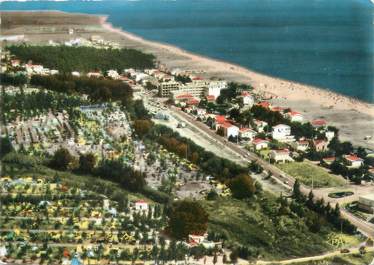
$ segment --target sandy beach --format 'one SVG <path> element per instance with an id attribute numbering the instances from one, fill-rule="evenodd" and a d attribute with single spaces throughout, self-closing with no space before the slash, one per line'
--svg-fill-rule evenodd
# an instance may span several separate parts
<path id="1" fill-rule="evenodd" d="M 39 23 L 32 23 L 26 19 L 28 15 L 36 14 L 33 12 L 3 12 L 2 17 L 18 16 L 22 14 L 22 22 L 6 27 L 2 26 L 2 34 L 8 35 L 13 34 L 25 34 L 25 38 L 34 43 L 43 43 L 51 39 L 56 40 L 65 40 L 77 37 L 88 37 L 94 34 L 100 35 L 106 39 L 119 42 L 123 47 L 139 49 L 146 52 L 154 54 L 161 63 L 171 69 L 189 70 L 207 78 L 218 78 L 250 84 L 254 87 L 256 92 L 270 98 L 273 105 L 286 106 L 303 113 L 307 119 L 324 118 L 329 124 L 340 128 L 340 135 L 343 140 L 349 140 L 356 144 L 374 149 L 374 139 L 368 141 L 364 140 L 365 136 L 374 136 L 374 105 L 322 89 L 261 74 L 237 65 L 209 58 L 183 50 L 171 45 L 149 41 L 124 30 L 114 27 L 108 22 L 106 16 L 93 16 L 81 14 L 72 14 L 60 12 L 39 12 L 37 17 L 40 19 Z M 67 28 L 74 28 L 74 34 L 67 34 Z M 63 17 L 63 23 L 59 23 L 59 17 Z M 40 26 L 45 23 L 45 27 Z"/>

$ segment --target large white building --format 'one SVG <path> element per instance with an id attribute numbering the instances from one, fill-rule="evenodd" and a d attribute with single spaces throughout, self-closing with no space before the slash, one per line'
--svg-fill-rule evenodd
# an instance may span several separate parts
<path id="1" fill-rule="evenodd" d="M 290 126 L 283 124 L 279 124 L 275 126 L 273 126 L 272 131 L 272 135 L 273 139 L 283 142 L 289 142 L 294 140 L 294 138 L 295 137 L 291 136 L 291 130 Z"/>
<path id="2" fill-rule="evenodd" d="M 227 87 L 227 82 L 225 81 L 210 81 L 206 90 L 205 91 L 205 96 L 213 96 L 216 98 L 219 96 L 222 89 L 226 89 Z"/>

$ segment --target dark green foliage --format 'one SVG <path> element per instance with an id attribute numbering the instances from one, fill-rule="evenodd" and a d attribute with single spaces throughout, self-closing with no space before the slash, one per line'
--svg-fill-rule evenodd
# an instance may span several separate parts
<path id="1" fill-rule="evenodd" d="M 47 76 L 33 75 L 30 81 L 31 85 L 40 86 L 46 88 L 46 89 L 69 94 L 75 93 L 82 94 L 87 94 L 90 98 L 92 100 L 96 102 L 109 101 L 111 100 L 116 101 L 120 101 L 126 106 L 131 104 L 132 100 L 132 91 L 129 85 L 125 83 L 118 80 L 101 79 L 97 78 L 80 77 L 76 77 L 69 75 L 61 75 Z"/>
<path id="2" fill-rule="evenodd" d="M 24 75 L 20 74 L 14 75 L 16 74 L 0 73 L 0 81 L 2 85 L 9 85 L 18 86 L 23 85 L 27 83 L 27 77 Z"/>
<path id="3" fill-rule="evenodd" d="M 208 221 L 208 215 L 202 206 L 196 201 L 192 201 L 184 200 L 185 201 L 180 201 L 173 204 L 168 214 L 169 219 L 168 228 L 169 231 L 172 236 L 177 239 L 187 239 L 189 234 L 201 235 L 205 233 L 207 229 Z"/>
<path id="4" fill-rule="evenodd" d="M 191 78 L 188 76 L 182 75 L 179 75 L 175 76 L 175 81 L 180 82 L 184 84 L 187 83 L 192 82 Z"/>
<path id="5" fill-rule="evenodd" d="M 30 60 L 35 64 L 41 64 L 45 67 L 52 69 L 56 69 L 62 72 L 69 73 L 73 71 L 87 72 L 97 70 L 105 72 L 111 69 L 121 72 L 127 68 L 134 68 L 138 69 L 153 68 L 155 57 L 150 54 L 146 54 L 134 49 L 98 49 L 91 47 L 78 47 L 56 46 L 31 46 L 22 45 L 18 46 L 8 46 L 7 49 L 23 62 L 27 62 Z"/>
<path id="6" fill-rule="evenodd" d="M 243 199 L 252 197 L 256 191 L 256 186 L 255 188 L 254 180 L 247 174 L 240 174 L 240 175 L 232 179 L 228 182 L 228 185 L 232 193 L 233 197 L 237 198 L 238 199 Z"/>
<path id="7" fill-rule="evenodd" d="M 121 161 L 113 160 L 104 160 L 95 171 L 95 175 L 103 178 L 120 184 L 124 188 L 133 191 L 141 191 L 145 185 L 145 178 L 144 173 L 142 173 L 124 165 Z"/>
<path id="8" fill-rule="evenodd" d="M 0 148 L 0 158 L 1 158 L 12 151 L 13 149 L 12 145 L 8 137 L 1 137 Z"/>
<path id="9" fill-rule="evenodd" d="M 94 154 L 90 153 L 86 154 L 84 154 L 79 157 L 79 171 L 83 173 L 92 173 L 95 167 L 96 163 L 96 158 Z"/>
<path id="10" fill-rule="evenodd" d="M 64 171 L 69 169 L 69 164 L 73 162 L 74 158 L 66 148 L 59 148 L 54 154 L 50 162 L 50 166 L 58 170 L 62 170 Z"/>

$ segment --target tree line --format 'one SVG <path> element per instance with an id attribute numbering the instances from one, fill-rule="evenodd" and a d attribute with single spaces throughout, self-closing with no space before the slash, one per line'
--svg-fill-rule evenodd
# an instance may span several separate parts
<path id="1" fill-rule="evenodd" d="M 103 79 L 99 78 L 77 77 L 67 74 L 69 75 L 58 75 L 48 76 L 34 75 L 31 77 L 30 84 L 36 86 L 40 86 L 47 89 L 63 93 L 71 94 L 75 93 L 88 95 L 91 100 L 95 102 L 120 101 L 126 106 L 130 104 L 132 99 L 132 89 L 128 84 L 118 80 Z"/>
<path id="2" fill-rule="evenodd" d="M 67 73 L 72 71 L 87 72 L 99 70 L 105 72 L 111 69 L 121 72 L 125 69 L 130 68 L 141 69 L 150 68 L 154 68 L 155 64 L 155 56 L 151 54 L 147 54 L 134 49 L 98 49 L 91 47 L 79 47 L 57 46 L 39 46 L 17 45 L 7 46 L 7 50 L 25 63 L 31 61 L 35 64 L 41 64 L 45 67 Z"/>

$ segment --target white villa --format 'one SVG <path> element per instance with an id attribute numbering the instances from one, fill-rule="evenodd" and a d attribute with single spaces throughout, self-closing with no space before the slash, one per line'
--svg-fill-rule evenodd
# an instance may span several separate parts
<path id="1" fill-rule="evenodd" d="M 290 151 L 287 149 L 282 149 L 280 150 L 271 150 L 270 154 L 269 152 L 269 157 L 275 161 L 276 163 L 280 162 L 284 163 L 286 162 L 290 162 L 294 161 L 290 156 Z"/>
<path id="2" fill-rule="evenodd" d="M 291 136 L 291 130 L 290 126 L 283 124 L 278 124 L 272 128 L 272 135 L 273 139 L 277 140 L 281 142 L 290 142 L 294 141 L 294 136 Z"/>

